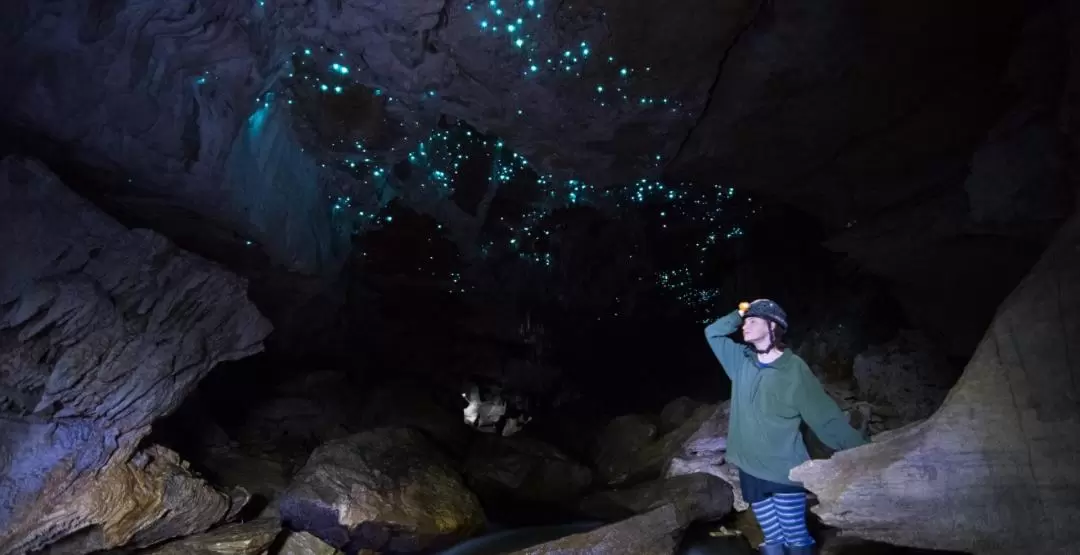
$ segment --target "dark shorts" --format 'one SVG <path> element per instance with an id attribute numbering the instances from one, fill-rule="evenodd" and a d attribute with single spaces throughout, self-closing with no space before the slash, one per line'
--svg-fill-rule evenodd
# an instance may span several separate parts
<path id="1" fill-rule="evenodd" d="M 778 483 L 758 478 L 744 472 L 740 468 L 739 472 L 740 484 L 744 500 L 748 503 L 753 504 L 764 500 L 778 493 L 805 493 L 805 488 L 798 486 Z"/>

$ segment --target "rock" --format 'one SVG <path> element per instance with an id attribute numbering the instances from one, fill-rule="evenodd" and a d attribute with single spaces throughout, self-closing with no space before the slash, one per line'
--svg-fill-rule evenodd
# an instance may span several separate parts
<path id="1" fill-rule="evenodd" d="M 516 502 L 563 503 L 576 497 L 592 483 L 592 472 L 586 467 L 574 461 L 557 448 L 538 440 L 518 437 L 511 438 L 483 435 L 475 440 L 465 463 L 465 472 L 470 488 L 483 499 L 490 497 L 507 497 Z"/>
<path id="2" fill-rule="evenodd" d="M 665 473 L 665 477 L 671 478 L 676 476 L 691 475 L 699 473 L 705 473 L 720 478 L 731 488 L 733 500 L 733 508 L 737 511 L 749 510 L 750 506 L 744 499 L 742 494 L 738 469 L 727 462 L 715 462 L 718 460 L 723 461 L 722 455 L 711 457 L 705 456 L 686 459 L 677 457 L 673 459 Z"/>
<path id="3" fill-rule="evenodd" d="M 239 490 L 235 498 L 218 490 L 191 472 L 175 453 L 159 446 L 151 446 L 138 452 L 127 462 L 109 464 L 96 475 L 77 480 L 72 485 L 79 490 L 61 498 L 65 503 L 60 515 L 52 516 L 47 522 L 54 522 L 62 516 L 71 515 L 88 524 L 86 528 L 69 534 L 54 542 L 47 548 L 50 553 L 86 553 L 118 546 L 141 547 L 156 544 L 169 539 L 199 533 L 218 523 L 235 516 L 248 500 L 246 494 Z M 3 553 L 26 553 L 19 540 L 37 529 L 26 525 L 19 528 L 8 528 L 0 545 Z"/>
<path id="4" fill-rule="evenodd" d="M 696 473 L 658 480 L 627 489 L 599 492 L 587 496 L 579 505 L 581 512 L 589 517 L 610 521 L 618 520 L 646 512 L 666 504 L 675 505 L 691 522 L 715 520 L 722 518 L 732 511 L 733 497 L 730 485 L 712 474 Z"/>
<path id="5" fill-rule="evenodd" d="M 606 428 L 598 442 L 596 465 L 600 480 L 607 485 L 616 485 L 659 477 L 665 466 L 682 448 L 683 444 L 712 416 L 716 409 L 714 405 L 704 405 L 697 408 L 687 420 L 674 430 L 658 437 L 654 434 L 657 428 L 642 417 L 631 415 L 617 418 Z"/>
<path id="6" fill-rule="evenodd" d="M 724 401 L 713 408 L 709 414 L 671 457 L 665 467 L 663 475 L 668 478 L 699 473 L 706 473 L 720 478 L 730 486 L 733 494 L 733 503 L 735 510 L 742 511 L 750 508 L 742 497 L 737 469 L 726 463 L 726 440 L 730 411 L 730 401 Z"/>
<path id="7" fill-rule="evenodd" d="M 1080 508 L 1075 501 L 1080 482 L 1080 395 L 1075 388 L 1080 370 L 1068 348 L 1080 343 L 1080 218 L 1074 215 L 1024 280 L 1003 303 L 973 357 L 941 407 L 926 420 L 879 435 L 872 444 L 837 454 L 827 461 L 810 461 L 790 473 L 816 494 L 821 504 L 814 510 L 826 524 L 843 529 L 846 535 L 920 548 L 954 550 L 991 555 L 1022 552 L 1066 554 L 1080 551 Z"/>
<path id="8" fill-rule="evenodd" d="M 264 451 L 294 451 L 307 452 L 322 443 L 351 434 L 349 412 L 336 406 L 328 399 L 293 397 L 276 397 L 257 403 L 246 413 L 235 434 L 235 440 L 247 446 L 262 446 Z"/>
<path id="9" fill-rule="evenodd" d="M 758 555 L 758 550 L 752 547 L 745 537 L 737 530 L 731 530 L 724 528 L 710 530 L 700 529 L 706 527 L 699 527 L 699 529 L 692 528 L 684 535 L 675 555 Z"/>
<path id="10" fill-rule="evenodd" d="M 252 452 L 239 445 L 232 444 L 208 451 L 198 462 L 212 476 L 215 484 L 233 487 L 241 487 L 259 497 L 260 502 L 272 506 L 281 493 L 286 489 L 293 474 L 304 463 L 303 459 L 295 460 L 269 453 Z"/>
<path id="11" fill-rule="evenodd" d="M 907 424 L 930 416 L 941 404 L 955 378 L 954 372 L 943 357 L 939 355 L 930 341 L 916 331 L 902 331 L 898 337 L 885 345 L 873 346 L 855 357 L 853 372 L 861 398 L 866 399 L 877 405 L 885 404 L 892 408 L 900 418 L 900 424 Z"/>
<path id="12" fill-rule="evenodd" d="M 281 523 L 275 519 L 258 519 L 249 522 L 238 524 L 228 524 L 214 529 L 208 532 L 188 537 L 139 554 L 141 555 L 263 555 L 282 532 Z"/>
<path id="13" fill-rule="evenodd" d="M 753 511 L 748 508 L 736 512 L 731 525 L 734 530 L 745 539 L 750 546 L 760 546 L 765 540 L 764 535 Z"/>
<path id="14" fill-rule="evenodd" d="M 438 554 L 440 555 L 501 555 L 540 544 L 553 541 L 570 535 L 589 531 L 600 527 L 602 523 L 578 523 L 541 526 L 515 527 L 486 534 L 472 538 Z"/>
<path id="15" fill-rule="evenodd" d="M 356 401 L 357 388 L 344 372 L 309 370 L 300 368 L 295 370 L 296 375 L 274 385 L 267 394 L 252 401 L 248 408 L 230 429 L 235 440 L 251 451 L 260 450 L 273 456 L 298 454 L 303 459 L 318 445 L 360 431 L 363 404 Z"/>
<path id="16" fill-rule="evenodd" d="M 327 544 L 312 534 L 305 532 L 286 532 L 287 536 L 279 550 L 270 554 L 273 555 L 341 555 L 342 552 Z"/>
<path id="17" fill-rule="evenodd" d="M 837 323 L 831 326 L 827 319 L 807 331 L 804 337 L 795 349 L 795 353 L 801 357 L 821 382 L 835 382 L 851 379 L 852 360 L 857 353 L 858 332 L 852 326 Z M 867 304 L 865 295 L 847 294 L 836 301 L 853 311 Z"/>
<path id="18" fill-rule="evenodd" d="M 364 400 L 361 418 L 361 423 L 364 428 L 387 427 L 409 427 L 422 431 L 441 447 L 456 455 L 464 455 L 473 435 L 468 426 L 464 424 L 462 410 L 451 410 L 449 401 L 440 399 L 430 387 L 422 384 L 402 382 L 375 388 Z M 452 402 L 457 403 L 460 399 L 454 394 Z"/>
<path id="19" fill-rule="evenodd" d="M 678 544 L 678 538 L 688 522 L 673 505 L 665 505 L 647 513 L 637 516 L 584 533 L 572 535 L 551 542 L 514 552 L 513 555 L 577 555 L 582 553 L 633 555 L 672 555 Z"/>
<path id="20" fill-rule="evenodd" d="M 697 416 L 696 426 L 680 447 L 681 452 L 690 455 L 706 455 L 726 450 L 726 438 L 728 431 L 730 412 L 730 401 L 724 401 L 716 405 L 705 405 L 694 412 Z"/>
<path id="21" fill-rule="evenodd" d="M 131 543 L 142 545 L 204 530 L 228 513 L 229 498 L 179 470 L 162 449 L 134 453 L 155 419 L 170 413 L 217 363 L 242 358 L 261 350 L 270 326 L 246 297 L 246 282 L 207 261 L 178 249 L 161 236 L 146 230 L 128 230 L 64 187 L 42 164 L 12 156 L 0 162 L 0 311 L 0 475 L 0 553 L 26 553 L 59 541 L 98 550 Z"/>
<path id="22" fill-rule="evenodd" d="M 649 416 L 632 414 L 617 417 L 609 422 L 601 431 L 593 447 L 593 458 L 598 467 L 602 467 L 608 461 L 620 458 L 627 454 L 638 450 L 656 438 L 658 433 L 658 427 Z M 601 476 L 606 477 L 601 469 Z"/>
<path id="23" fill-rule="evenodd" d="M 703 404 L 703 403 L 684 396 L 675 399 L 665 405 L 660 414 L 659 425 L 659 433 L 663 434 L 676 429 L 693 415 L 694 411 Z"/>
<path id="24" fill-rule="evenodd" d="M 291 530 L 310 532 L 331 546 L 345 551 L 365 549 L 411 552 L 448 545 L 475 532 L 484 523 L 484 516 L 476 496 L 466 488 L 450 464 L 420 432 L 406 428 L 379 428 L 330 442 L 317 448 L 283 495 L 279 507 L 282 519 Z"/>

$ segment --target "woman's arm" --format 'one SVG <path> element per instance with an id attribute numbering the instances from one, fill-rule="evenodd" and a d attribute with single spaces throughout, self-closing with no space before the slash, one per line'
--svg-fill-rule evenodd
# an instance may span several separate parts
<path id="1" fill-rule="evenodd" d="M 868 443 L 860 433 L 850 426 L 848 419 L 835 402 L 825 391 L 822 385 L 806 365 L 800 361 L 800 367 L 797 372 L 797 381 L 794 391 L 794 404 L 803 420 L 824 443 L 834 450 L 844 450 Z"/>
<path id="2" fill-rule="evenodd" d="M 738 330 L 742 322 L 741 313 L 737 310 L 719 319 L 705 328 L 705 335 L 711 348 L 727 374 L 732 381 L 736 381 L 736 376 L 745 358 L 745 348 L 727 336 Z"/>

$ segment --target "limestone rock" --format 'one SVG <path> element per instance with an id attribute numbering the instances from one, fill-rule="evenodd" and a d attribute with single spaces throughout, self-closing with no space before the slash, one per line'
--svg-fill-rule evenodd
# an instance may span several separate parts
<path id="1" fill-rule="evenodd" d="M 266 451 L 282 450 L 287 451 L 308 451 L 319 444 L 350 435 L 348 412 L 340 409 L 327 399 L 296 397 L 272 397 L 256 404 L 246 414 L 235 435 L 236 440 L 245 445 L 253 446 L 262 445 Z"/>
<path id="2" fill-rule="evenodd" d="M 515 527 L 481 535 L 458 544 L 440 553 L 440 555 L 502 555 L 541 544 L 554 541 L 570 535 L 586 532 L 600 527 L 602 523 L 582 522 L 577 523 L 540 526 Z"/>
<path id="3" fill-rule="evenodd" d="M 678 538 L 688 522 L 673 505 L 665 505 L 642 515 L 637 516 L 584 533 L 568 536 L 564 538 L 515 552 L 513 555 L 568 555 L 617 553 L 621 555 L 672 555 L 678 544 Z"/>
<path id="4" fill-rule="evenodd" d="M 135 454 L 130 461 L 109 464 L 97 474 L 79 478 L 69 485 L 73 490 L 58 499 L 63 509 L 49 514 L 40 522 L 6 530 L 1 546 L 4 553 L 25 553 L 23 538 L 30 537 L 39 529 L 53 525 L 69 533 L 47 547 L 57 553 L 85 553 L 118 546 L 138 547 L 152 545 L 169 539 L 198 533 L 236 514 L 248 498 L 240 492 L 235 501 L 228 495 L 219 491 L 198 476 L 193 475 L 175 453 L 159 446 L 152 446 Z M 82 530 L 68 531 L 65 518 L 86 525 Z"/>
<path id="5" fill-rule="evenodd" d="M 670 460 L 681 450 L 683 445 L 715 413 L 715 405 L 702 405 L 693 411 L 690 417 L 674 430 L 653 439 L 656 428 L 641 417 L 631 416 L 620 417 L 611 423 L 599 439 L 596 465 L 600 479 L 607 485 L 616 485 L 659 477 Z"/>
<path id="6" fill-rule="evenodd" d="M 917 332 L 907 331 L 885 345 L 874 346 L 855 357 L 853 372 L 861 397 L 879 405 L 884 404 L 892 408 L 899 417 L 901 424 L 907 424 L 930 416 L 942 403 L 954 378 L 954 373 L 928 340 Z"/>
<path id="7" fill-rule="evenodd" d="M 280 521 L 273 519 L 258 519 L 246 523 L 228 524 L 214 529 L 208 532 L 185 538 L 145 552 L 139 555 L 263 555 L 282 532 Z"/>
<path id="8" fill-rule="evenodd" d="M 465 472 L 469 486 L 483 498 L 487 495 L 505 496 L 519 502 L 561 503 L 576 497 L 592 483 L 592 472 L 586 467 L 572 459 L 555 447 L 535 439 L 525 438 L 505 438 L 497 436 L 484 435 L 476 439 L 465 462 Z"/>
<path id="9" fill-rule="evenodd" d="M 299 460 L 262 452 L 253 452 L 239 445 L 232 444 L 211 449 L 196 461 L 212 477 L 215 484 L 233 487 L 241 487 L 260 497 L 262 501 L 272 504 L 287 487 L 290 479 L 296 470 L 303 465 L 304 459 Z"/>
<path id="10" fill-rule="evenodd" d="M 942 407 L 925 421 L 879 435 L 872 444 L 836 454 L 830 461 L 811 461 L 793 470 L 791 478 L 804 482 L 820 499 L 815 511 L 826 523 L 856 537 L 924 548 L 956 550 L 984 554 L 1029 552 L 1066 554 L 1080 551 L 1080 508 L 1075 501 L 1080 481 L 1080 394 L 1075 388 L 1080 370 L 1069 350 L 1080 341 L 1080 216 L 1073 217 L 1059 232 L 1058 237 L 1027 276 L 999 308 L 997 315 L 957 384 L 951 390 Z"/>
<path id="11" fill-rule="evenodd" d="M 697 413 L 698 417 L 695 428 L 680 447 L 682 452 L 692 455 L 708 454 L 726 450 L 726 438 L 728 431 L 730 412 L 730 401 L 724 401 L 716 405 L 709 405 L 698 409 L 703 409 L 701 413 Z"/>
<path id="12" fill-rule="evenodd" d="M 401 382 L 374 388 L 363 401 L 361 423 L 364 428 L 387 427 L 411 427 L 423 432 L 441 447 L 457 455 L 463 455 L 473 436 L 472 430 L 464 423 L 461 410 L 451 410 L 443 399 L 439 398 L 429 385 L 406 382 Z M 452 400 L 456 403 L 460 400 L 455 394 Z"/>
<path id="13" fill-rule="evenodd" d="M 270 555 L 341 555 L 340 551 L 329 545 L 313 535 L 306 532 L 285 532 L 288 534 L 280 549 Z"/>
<path id="14" fill-rule="evenodd" d="M 162 237 L 146 230 L 128 230 L 64 187 L 48 169 L 34 161 L 10 157 L 0 161 L 0 315 L 0 521 L 0 553 L 23 553 L 60 541 L 105 550 L 131 541 L 141 546 L 177 535 L 199 532 L 228 514 L 229 498 L 186 474 L 166 451 L 154 448 L 132 457 L 154 420 L 171 412 L 217 363 L 242 358 L 261 350 L 270 326 L 246 297 L 246 282 L 205 260 L 178 249 Z"/>
<path id="15" fill-rule="evenodd" d="M 685 396 L 682 396 L 667 403 L 662 410 L 659 419 L 659 433 L 666 433 L 677 428 L 693 415 L 694 411 L 704 403 L 700 402 Z"/>
<path id="16" fill-rule="evenodd" d="M 658 480 L 627 489 L 598 492 L 588 496 L 580 502 L 580 511 L 589 517 L 612 521 L 643 513 L 667 504 L 675 505 L 691 521 L 707 521 L 719 519 L 731 512 L 733 505 L 733 497 L 730 485 L 712 474 L 696 473 Z"/>
<path id="17" fill-rule="evenodd" d="M 671 457 L 664 470 L 664 476 L 668 478 L 699 473 L 706 473 L 720 478 L 730 486 L 733 496 L 733 503 L 735 510 L 742 511 L 750 508 L 742 497 L 737 469 L 726 462 L 726 439 L 730 414 L 730 401 L 725 401 L 714 407 L 712 411 Z"/>
<path id="18" fill-rule="evenodd" d="M 446 545 L 474 533 L 483 523 L 484 516 L 476 496 L 466 488 L 450 464 L 420 432 L 406 428 L 379 428 L 330 442 L 317 448 L 283 495 L 279 507 L 282 519 L 291 530 L 310 532 L 331 546 L 347 551 L 364 548 L 400 552 L 414 552 Z"/>

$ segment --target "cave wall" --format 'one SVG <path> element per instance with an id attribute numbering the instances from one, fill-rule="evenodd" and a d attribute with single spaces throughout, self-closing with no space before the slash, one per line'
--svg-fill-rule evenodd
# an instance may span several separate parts
<path id="1" fill-rule="evenodd" d="M 941 153 L 940 173 L 928 180 L 914 179 L 909 183 L 919 189 L 889 205 L 868 213 L 828 239 L 827 246 L 856 260 L 866 271 L 885 278 L 913 324 L 924 330 L 953 356 L 967 356 L 980 339 L 998 301 L 1002 300 L 1033 264 L 1061 222 L 1070 214 L 1073 193 L 1066 176 L 1068 130 L 1062 126 L 1061 102 L 1070 58 L 1067 43 L 1070 33 L 1062 18 L 1063 6 L 1045 3 L 1026 17 L 1000 73 L 988 73 L 986 86 L 997 92 L 998 111 L 988 112 L 987 129 L 968 138 L 977 140 L 972 150 L 953 145 Z M 956 122 L 941 118 L 939 134 Z M 983 95 L 981 103 L 995 94 Z"/>
<path id="2" fill-rule="evenodd" d="M 41 162 L 9 156 L 0 163 L 0 289 L 0 553 L 25 553 L 79 531 L 95 530 L 79 540 L 86 551 L 117 546 L 137 537 L 148 543 L 207 528 L 230 511 L 230 499 L 184 471 L 174 455 L 151 449 L 133 457 L 154 420 L 171 412 L 216 364 L 258 353 L 272 327 L 246 297 L 246 281 L 208 261 L 176 248 L 165 238 L 149 230 L 129 230 L 68 189 Z M 157 521 L 172 512 L 171 523 Z"/>

